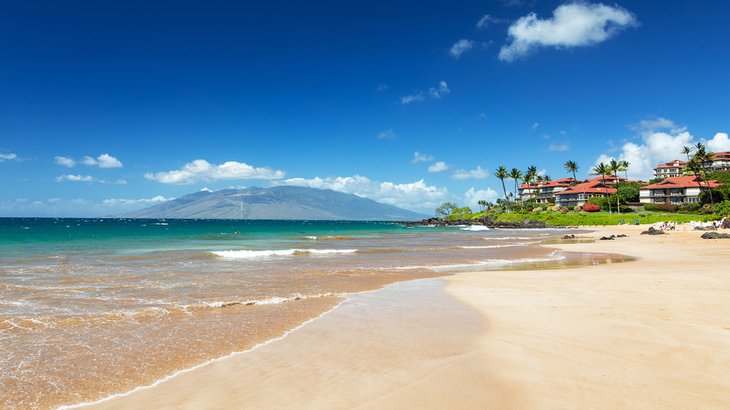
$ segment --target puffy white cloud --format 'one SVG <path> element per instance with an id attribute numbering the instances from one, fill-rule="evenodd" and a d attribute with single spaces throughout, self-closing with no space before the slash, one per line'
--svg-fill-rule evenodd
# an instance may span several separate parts
<path id="1" fill-rule="evenodd" d="M 418 91 L 413 94 L 407 95 L 400 97 L 400 104 L 406 105 L 415 102 L 423 102 L 428 98 L 434 100 L 440 99 L 445 95 L 450 94 L 450 89 L 448 88 L 448 84 L 444 81 L 440 81 L 437 86 L 428 88 L 428 92 Z"/>
<path id="2" fill-rule="evenodd" d="M 548 146 L 547 150 L 550 152 L 562 152 L 569 151 L 570 149 L 570 144 L 568 143 L 553 143 Z"/>
<path id="3" fill-rule="evenodd" d="M 488 176 L 487 172 L 478 165 L 475 170 L 465 170 L 461 169 L 457 170 L 453 173 L 451 177 L 456 180 L 477 179 L 486 179 Z"/>
<path id="4" fill-rule="evenodd" d="M 414 154 L 414 157 L 411 162 L 415 164 L 417 163 L 424 162 L 429 162 L 434 160 L 436 158 L 433 155 L 420 153 L 416 151 Z"/>
<path id="5" fill-rule="evenodd" d="M 381 132 L 377 135 L 378 139 L 385 140 L 395 140 L 399 138 L 400 136 L 392 129 L 388 129 Z"/>
<path id="6" fill-rule="evenodd" d="M 449 50 L 450 55 L 457 59 L 462 55 L 472 49 L 474 45 L 474 41 L 467 39 L 461 39 L 455 43 Z"/>
<path id="7" fill-rule="evenodd" d="M 13 153 L 8 153 L 10 154 L 0 154 L 0 162 L 4 162 L 4 161 L 17 159 L 17 155 Z"/>
<path id="8" fill-rule="evenodd" d="M 477 190 L 473 187 L 465 192 L 464 197 L 464 201 L 466 205 L 474 209 L 479 208 L 478 201 L 485 200 L 491 203 L 495 203 L 500 196 L 497 192 L 491 188 L 488 188 L 484 190 Z"/>
<path id="9" fill-rule="evenodd" d="M 76 161 L 71 158 L 62 156 L 57 156 L 53 159 L 56 164 L 70 168 L 76 165 Z"/>
<path id="10" fill-rule="evenodd" d="M 62 182 L 66 181 L 73 182 L 93 182 L 97 180 L 92 176 L 86 175 L 77 175 L 69 174 L 67 175 L 62 175 L 57 177 L 56 180 L 58 182 Z"/>
<path id="11" fill-rule="evenodd" d="M 351 177 L 331 177 L 323 178 L 317 177 L 309 179 L 301 178 L 293 178 L 275 182 L 274 185 L 288 185 L 301 186 L 322 189 L 329 189 L 340 192 L 348 193 L 403 208 L 430 212 L 445 201 L 453 199 L 447 188 L 426 185 L 423 179 L 410 183 L 377 182 L 359 175 L 355 175 Z"/>
<path id="12" fill-rule="evenodd" d="M 508 62 L 527 55 L 537 47 L 573 47 L 594 45 L 605 41 L 621 30 L 638 24 L 634 15 L 625 9 L 599 4 L 592 4 L 580 2 L 574 2 L 559 6 L 553 12 L 552 19 L 539 19 L 535 13 L 531 13 L 519 19 L 508 28 L 509 43 L 501 48 L 499 55 L 500 59 Z"/>
<path id="13" fill-rule="evenodd" d="M 444 171 L 448 169 L 449 167 L 445 162 L 441 161 L 437 161 L 428 167 L 428 172 L 433 173 L 443 172 Z"/>
<path id="14" fill-rule="evenodd" d="M 730 140 L 727 133 L 716 133 L 714 137 L 706 142 L 706 143 L 710 150 L 714 152 L 725 151 L 730 151 Z"/>
<path id="15" fill-rule="evenodd" d="M 286 175 L 284 171 L 276 170 L 266 167 L 254 167 L 245 163 L 229 161 L 219 165 L 212 164 L 205 160 L 198 159 L 184 165 L 181 169 L 164 172 L 147 173 L 143 176 L 147 179 L 152 180 L 167 184 L 189 184 L 201 181 L 236 180 L 252 180 L 256 179 L 265 180 L 273 180 L 282 178 Z"/>
<path id="16" fill-rule="evenodd" d="M 165 197 L 161 195 L 158 195 L 151 198 L 135 199 L 124 199 L 118 198 L 106 199 L 102 201 L 102 205 L 117 207 L 115 206 L 138 205 L 155 204 L 164 202 L 175 199 L 170 197 Z"/>
<path id="17" fill-rule="evenodd" d="M 88 166 L 97 166 L 100 168 L 122 168 L 123 166 L 121 161 L 105 152 L 96 158 L 86 156 L 79 162 Z M 64 166 L 69 168 L 74 167 L 78 162 L 72 158 L 61 156 L 54 157 L 54 162 L 58 165 Z"/>
<path id="18" fill-rule="evenodd" d="M 646 120 L 631 128 L 638 130 L 643 130 L 640 135 L 641 142 L 628 142 L 623 145 L 618 155 L 614 157 L 604 154 L 600 155 L 595 163 L 608 162 L 612 159 L 624 160 L 629 162 L 628 176 L 634 178 L 646 180 L 653 178 L 653 170 L 657 164 L 667 162 L 675 159 L 686 160 L 681 150 L 686 146 L 692 146 L 699 142 L 704 142 L 711 151 L 725 151 L 730 150 L 730 143 L 727 133 L 718 132 L 711 140 L 698 140 L 684 127 L 680 127 L 670 120 L 659 118 L 655 120 Z M 663 129 L 667 131 L 660 131 L 656 129 Z"/>

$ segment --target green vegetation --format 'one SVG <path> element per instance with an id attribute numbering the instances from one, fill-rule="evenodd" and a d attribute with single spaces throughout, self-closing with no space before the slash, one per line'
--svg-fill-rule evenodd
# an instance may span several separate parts
<path id="1" fill-rule="evenodd" d="M 660 222 L 669 222 L 684 223 L 692 221 L 708 221 L 718 218 L 713 215 L 688 214 L 657 212 L 644 212 L 634 213 L 627 215 L 609 214 L 605 212 L 587 213 L 570 211 L 564 212 L 543 211 L 538 213 L 504 213 L 486 212 L 473 214 L 471 219 L 477 219 L 489 215 L 494 221 L 503 222 L 520 222 L 527 218 L 534 220 L 542 221 L 551 226 L 583 226 L 616 225 L 620 223 L 632 223 L 636 219 L 641 224 L 650 224 Z M 728 201 L 726 212 L 730 212 L 730 201 Z"/>

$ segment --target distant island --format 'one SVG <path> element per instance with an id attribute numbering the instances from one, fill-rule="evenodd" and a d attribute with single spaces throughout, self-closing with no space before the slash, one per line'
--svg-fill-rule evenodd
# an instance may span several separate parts
<path id="1" fill-rule="evenodd" d="M 404 221 L 422 219 L 428 216 L 354 195 L 334 191 L 303 187 L 287 186 L 266 188 L 226 189 L 218 191 L 200 191 L 150 207 L 115 216 L 125 218 L 166 218 L 189 219 L 245 219 L 268 220 L 349 220 L 372 221 Z"/>

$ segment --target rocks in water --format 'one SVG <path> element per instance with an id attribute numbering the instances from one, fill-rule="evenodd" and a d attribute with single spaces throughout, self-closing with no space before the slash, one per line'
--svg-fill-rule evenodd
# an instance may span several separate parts
<path id="1" fill-rule="evenodd" d="M 460 225 L 477 226 L 486 226 L 490 228 L 504 228 L 509 229 L 532 228 L 546 228 L 547 224 L 542 221 L 538 221 L 527 218 L 520 222 L 516 222 L 496 221 L 488 216 L 473 220 L 449 220 L 438 218 L 430 218 L 419 221 L 411 222 L 405 222 L 405 226 L 456 226 Z"/>
<path id="2" fill-rule="evenodd" d="M 649 227 L 648 230 L 641 232 L 641 235 L 661 235 L 665 234 L 665 232 L 661 230 L 656 229 L 653 227 Z"/>
<path id="3" fill-rule="evenodd" d="M 723 218 L 720 224 L 720 227 L 724 229 L 730 229 L 730 219 L 726 218 Z"/>
<path id="4" fill-rule="evenodd" d="M 730 239 L 730 234 L 726 233 L 712 232 L 706 232 L 701 235 L 702 240 L 703 239 Z"/>

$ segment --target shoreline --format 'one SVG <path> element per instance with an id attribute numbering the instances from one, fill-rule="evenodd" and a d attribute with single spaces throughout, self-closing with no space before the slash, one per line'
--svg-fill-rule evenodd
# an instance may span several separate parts
<path id="1" fill-rule="evenodd" d="M 101 408 L 126 408 L 149 405 L 153 399 L 157 407 L 184 407 L 193 402 L 199 406 L 214 405 L 215 400 L 223 400 L 227 403 L 256 403 L 262 406 L 273 403 L 262 397 L 253 398 L 239 392 L 229 395 L 224 399 L 218 396 L 216 384 L 228 385 L 228 390 L 245 387 L 255 391 L 267 383 L 280 388 L 282 392 L 290 392 L 292 383 L 296 385 L 297 381 L 280 372 L 273 374 L 256 367 L 257 358 L 272 354 L 295 368 L 306 367 L 308 372 L 321 373 L 333 372 L 350 381 L 362 375 L 361 367 L 370 362 L 379 362 L 375 357 L 353 357 L 335 360 L 328 354 L 323 358 L 318 356 L 306 357 L 304 362 L 300 364 L 296 351 L 322 343 L 327 340 L 317 333 L 330 330 L 334 323 L 342 325 L 343 310 L 353 310 L 352 306 L 367 305 L 369 299 L 358 293 L 349 295 L 334 308 L 307 322 L 288 332 L 283 336 L 243 352 L 237 352 L 176 373 L 174 377 L 167 377 L 151 386 L 137 388 L 121 397 L 117 396 L 109 397 L 93 404 L 78 404 L 64 408 L 92 407 Z M 514 368 L 514 362 L 520 363 L 508 350 L 495 354 L 492 350 L 506 349 L 503 345 L 495 344 L 494 333 L 500 332 L 498 306 L 485 309 L 484 298 L 489 299 L 489 277 L 499 278 L 514 286 L 514 276 L 537 275 L 537 281 L 544 285 L 545 278 L 552 279 L 563 276 L 571 276 L 593 270 L 592 275 L 603 274 L 617 266 L 611 264 L 551 270 L 466 272 L 438 278 L 411 280 L 388 285 L 381 289 L 364 292 L 369 295 L 388 295 L 392 298 L 403 298 L 405 304 L 398 309 L 406 308 L 418 296 L 397 290 L 418 282 L 443 282 L 441 292 L 464 305 L 453 309 L 462 313 L 475 309 L 487 325 L 474 342 L 476 347 L 464 347 L 467 355 L 480 358 L 476 361 L 489 368 L 502 361 L 507 369 Z M 486 372 L 466 366 L 467 371 L 457 371 L 446 383 L 450 385 L 464 383 L 473 387 L 481 386 L 491 391 L 497 385 L 501 391 L 479 396 L 480 400 L 471 404 L 490 403 L 494 405 L 512 407 L 531 395 L 521 391 L 523 382 L 522 378 L 532 371 L 526 371 L 516 375 L 514 370 L 493 372 L 493 368 Z M 624 267 L 629 268 L 647 263 L 647 258 L 640 255 L 634 240 L 655 245 L 657 238 L 639 237 L 639 232 L 648 226 L 613 226 L 609 227 L 590 227 L 592 233 L 582 234 L 595 239 L 602 235 L 618 233 L 628 233 L 629 237 L 611 241 L 596 241 L 592 243 L 550 244 L 545 247 L 562 251 L 613 253 L 626 254 L 637 259 Z M 346 326 L 342 329 L 346 343 L 335 343 L 334 350 L 346 349 L 348 344 L 367 344 L 372 335 L 369 331 L 364 333 L 359 329 L 351 329 Z M 408 405 L 418 404 L 420 399 L 413 394 L 413 387 L 404 382 L 398 393 L 390 392 L 385 403 Z M 279 405 L 294 407 L 293 402 L 302 407 L 327 407 L 328 401 L 323 401 L 319 396 L 315 400 L 299 386 L 297 394 L 291 397 L 291 402 L 278 402 Z M 344 400 L 351 405 L 358 405 L 368 401 L 364 408 L 375 403 L 363 395 L 332 391 L 328 399 L 340 402 Z M 262 372 L 260 379 L 249 379 L 245 384 L 230 378 L 230 368 L 237 365 L 246 368 L 244 374 Z M 392 323 L 392 316 L 402 314 L 397 311 L 391 311 L 378 319 L 391 325 L 385 324 L 385 333 L 398 331 L 396 322 Z M 406 378 L 431 378 L 433 369 L 419 369 L 408 374 Z M 697 232 L 671 232 L 667 237 L 689 234 L 699 236 Z M 510 305 L 513 319 L 526 319 Z M 392 342 L 386 347 L 399 351 L 405 347 Z M 385 377 L 396 368 L 386 372 L 374 371 L 377 377 Z M 366 312 L 360 312 L 355 318 L 359 320 L 368 320 Z M 314 388 L 317 384 L 312 380 L 298 382 Z M 709 247 L 717 247 L 721 241 L 705 241 Z M 193 388 L 193 392 L 174 386 L 183 384 Z M 627 252 L 607 251 L 606 247 L 618 248 Z M 448 399 L 441 405 L 454 405 Z M 419 346 L 415 349 L 429 350 L 429 347 Z M 464 380 L 464 373 L 470 373 L 468 380 Z M 440 328 L 434 331 L 443 330 L 445 325 L 441 323 Z M 574 396 L 565 399 L 573 403 Z M 557 406 L 562 403 L 553 401 L 552 405 Z M 403 363 L 406 368 L 414 363 Z M 215 376 L 209 380 L 211 370 Z M 416 328 L 411 330 L 418 332 L 424 331 Z M 487 382 L 474 384 L 475 380 Z M 347 372 L 342 372 L 341 366 L 346 368 Z M 509 390 L 514 394 L 503 394 Z M 545 323 L 551 323 L 548 316 Z M 428 401 L 419 404 L 436 403 Z M 506 336 L 515 337 L 507 332 Z M 320 350 L 317 355 L 324 355 Z M 546 403 L 537 401 L 541 405 Z"/>

